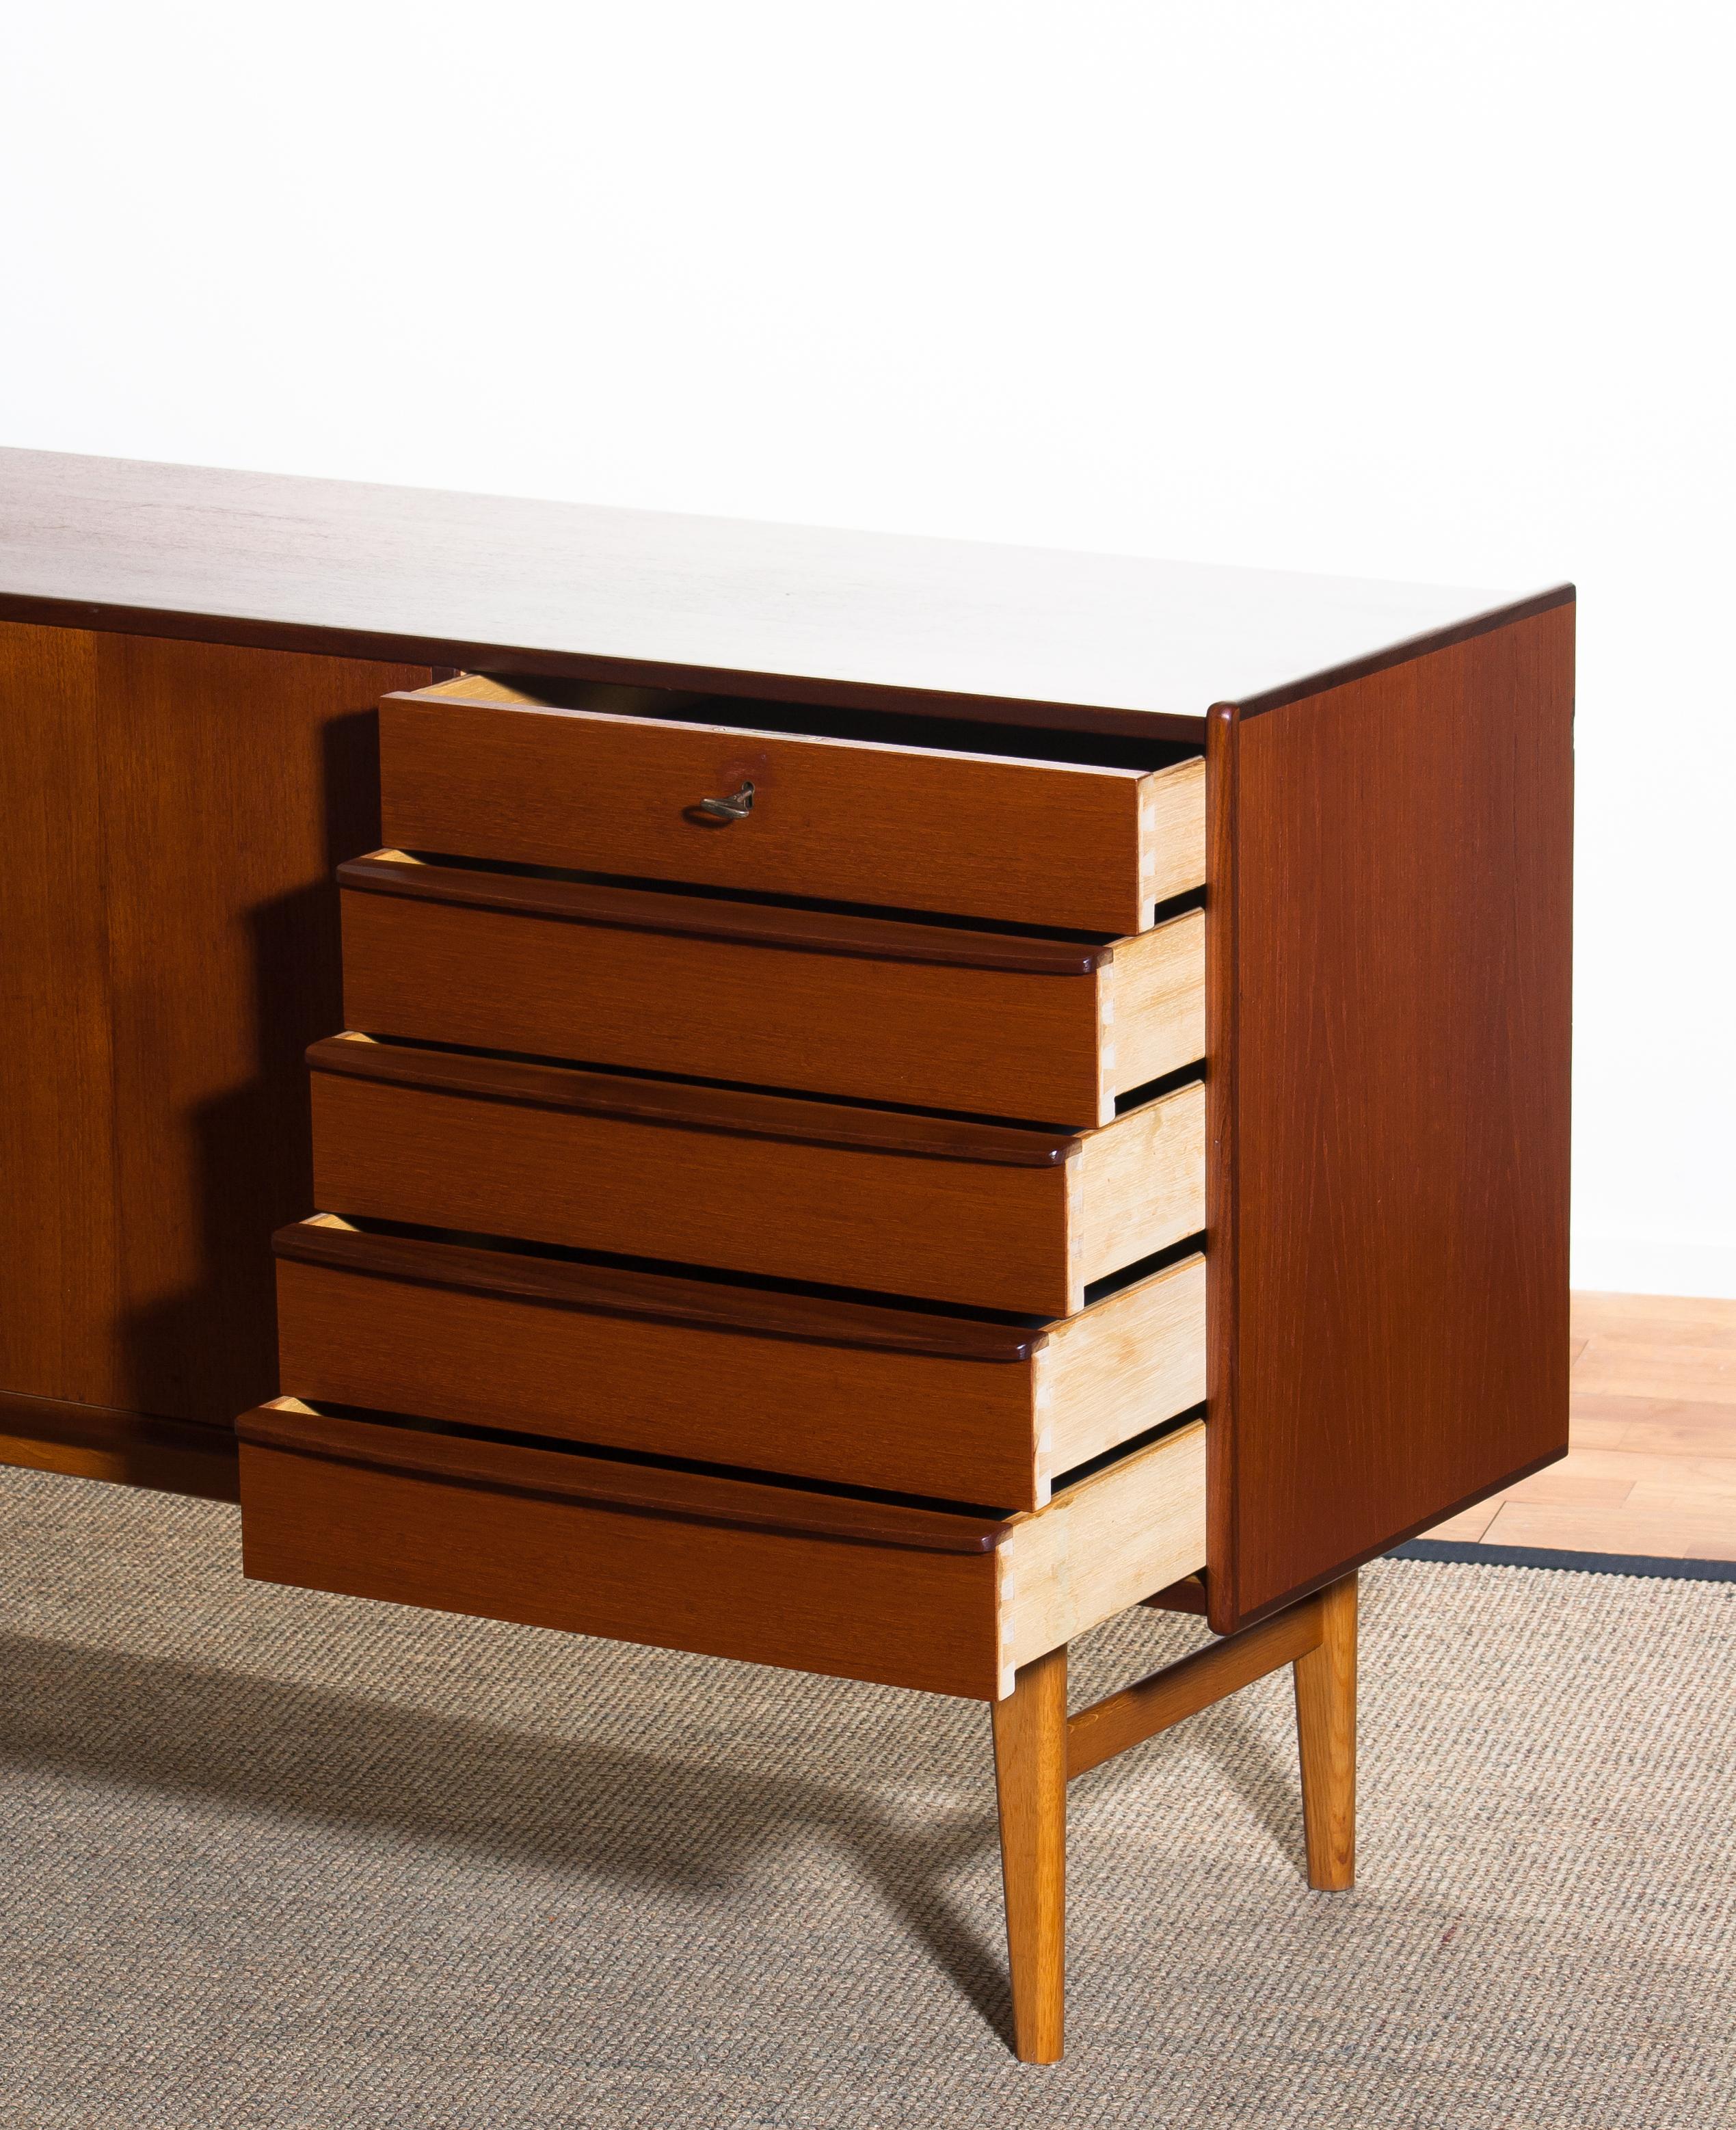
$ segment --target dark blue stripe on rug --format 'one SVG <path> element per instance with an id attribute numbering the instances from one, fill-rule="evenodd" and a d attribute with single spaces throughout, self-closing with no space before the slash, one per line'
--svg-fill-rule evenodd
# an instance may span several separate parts
<path id="1" fill-rule="evenodd" d="M 1429 1562 L 1544 1569 L 1718 1582 L 1736 1582 L 1736 1561 L 1674 1559 L 1485 1545 L 1470 1542 L 1416 1540 L 1393 1549 L 1387 1558 Z"/>

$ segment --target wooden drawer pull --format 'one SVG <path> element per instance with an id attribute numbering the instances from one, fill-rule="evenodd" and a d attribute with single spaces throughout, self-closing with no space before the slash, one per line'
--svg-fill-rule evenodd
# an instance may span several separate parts
<path id="1" fill-rule="evenodd" d="M 1088 977 L 1112 959 L 1112 942 L 1071 940 L 1048 934 L 967 929 L 813 908 L 734 901 L 676 892 L 630 889 L 582 881 L 482 872 L 462 867 L 411 862 L 398 852 L 384 852 L 346 862 L 336 869 L 339 885 L 346 890 L 531 916 L 619 930 L 658 933 L 847 957 L 1062 977 Z"/>
<path id="2" fill-rule="evenodd" d="M 236 1424 L 241 1439 L 251 1444 L 379 1469 L 589 1502 L 603 1508 L 919 1551 L 973 1555 L 992 1551 L 1016 1525 L 1013 1519 L 878 1501 L 870 1495 L 823 1492 L 672 1466 L 641 1464 L 565 1450 L 326 1415 L 290 1399 L 244 1413 Z"/>
<path id="3" fill-rule="evenodd" d="M 494 1057 L 484 1053 L 436 1051 L 348 1034 L 318 1040 L 305 1053 L 313 1072 L 501 1102 L 731 1136 L 847 1149 L 862 1149 L 988 1166 L 1047 1169 L 1061 1166 L 1081 1142 L 1078 1134 L 888 1108 L 861 1107 L 679 1081 L 662 1081 Z"/>
<path id="4" fill-rule="evenodd" d="M 272 1238 L 277 1258 L 364 1275 L 517 1299 L 581 1311 L 800 1341 L 922 1354 L 963 1362 L 1008 1365 L 1024 1363 L 1047 1336 L 1047 1325 L 1000 1323 L 975 1316 L 821 1297 L 750 1285 L 628 1270 L 581 1260 L 539 1258 L 508 1252 L 355 1230 L 317 1219 L 288 1225 Z"/>

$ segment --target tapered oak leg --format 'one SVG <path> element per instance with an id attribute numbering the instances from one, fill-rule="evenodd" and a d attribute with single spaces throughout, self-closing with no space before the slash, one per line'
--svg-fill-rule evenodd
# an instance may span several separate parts
<path id="1" fill-rule="evenodd" d="M 1067 1757 L 1067 1652 L 1064 1646 L 1018 1670 L 1012 1695 L 991 1704 L 1016 2053 L 1023 2062 L 1051 2063 L 1061 2058 L 1064 2045 L 1065 1912 Z"/>
<path id="2" fill-rule="evenodd" d="M 1309 1883 L 1317 1889 L 1343 1890 L 1353 1885 L 1355 1873 L 1357 1693 L 1357 1579 L 1354 1573 L 1319 1593 L 1324 1635 L 1319 1645 L 1295 1660 L 1294 1670 Z"/>

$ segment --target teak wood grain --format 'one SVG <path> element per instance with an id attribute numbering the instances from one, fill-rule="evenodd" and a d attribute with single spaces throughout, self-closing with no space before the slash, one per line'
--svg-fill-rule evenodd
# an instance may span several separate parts
<path id="1" fill-rule="evenodd" d="M 1204 1229 L 1204 1091 L 1195 1083 L 1078 1137 L 523 1063 L 344 1037 L 312 1048 L 315 1201 L 325 1211 L 1055 1317 L 1083 1307 L 1085 1287 Z"/>
<path id="2" fill-rule="evenodd" d="M 1208 1268 L 1212 1284 L 1212 1624 L 1220 1633 L 1332 1579 L 1442 1516 L 1565 1452 L 1567 1435 L 1567 1212 L 1573 614 L 1562 605 L 1346 685 L 1247 714 L 1223 704 L 1211 719 Z"/>
<path id="3" fill-rule="evenodd" d="M 408 1238 L 379 1238 L 321 1221 L 300 1225 L 279 1237 L 281 1377 L 289 1392 L 303 1398 L 939 1497 L 1035 1508 L 1047 1500 L 1054 1478 L 1198 1403 L 1204 1391 L 1204 1273 L 1198 1257 L 1151 1276 L 1048 1330 L 535 1258 Z"/>
<path id="4" fill-rule="evenodd" d="M 384 857 L 344 870 L 345 1019 L 358 1032 L 1066 1125 L 1108 1123 L 1118 1095 L 1197 1061 L 1204 1048 L 1204 919 L 1194 910 L 1102 949 L 1075 949 L 1057 941 L 975 934 L 955 953 L 951 933 L 809 913 L 753 912 L 720 903 L 709 915 L 675 913 L 684 930 L 646 929 L 642 903 L 661 925 L 668 905 L 696 899 L 644 893 L 617 909 L 608 890 L 582 891 L 584 915 L 558 907 L 567 884 L 460 874 L 448 895 L 448 868 Z"/>
<path id="5" fill-rule="evenodd" d="M 269 1233 L 310 1203 L 305 1044 L 334 1025 L 340 996 L 334 864 L 377 838 L 371 768 L 374 702 L 382 689 L 425 678 L 424 669 L 0 623 L 0 676 L 7 730 L 0 767 L 7 832 L 0 842 L 0 977 L 7 1039 L 0 1047 L 0 1159 L 8 1215 L 0 1235 L 0 1392 L 222 1425 L 275 1384 Z"/>
<path id="6" fill-rule="evenodd" d="M 1155 904 L 1200 886 L 1204 870 L 1204 764 L 1199 759 L 1154 771 L 980 754 L 472 699 L 455 682 L 427 694 L 387 696 L 380 709 L 383 834 L 403 848 L 748 891 L 932 910 L 1121 935 L 1150 924 Z M 699 802 L 746 790 L 751 810 L 734 821 L 707 815 Z"/>
<path id="7" fill-rule="evenodd" d="M 258 1579 L 950 1693 L 986 1698 L 993 1693 L 998 1652 L 994 1555 L 889 1550 L 799 1532 L 775 1532 L 702 1518 L 634 1512 L 574 1499 L 421 1475 L 248 1441 L 244 1426 L 241 1455 L 244 1572 Z"/>
<path id="8" fill-rule="evenodd" d="M 705 1475 L 699 1495 L 679 1498 L 686 1474 L 662 1474 L 671 1495 L 658 1504 L 645 1471 L 574 1476 L 607 1459 L 448 1438 L 312 1413 L 298 1400 L 282 1399 L 240 1421 L 245 1572 L 262 1579 L 994 1701 L 1011 1691 L 1016 1669 L 1133 1602 L 1129 1584 L 1158 1585 L 1198 1564 L 1204 1550 L 1204 1453 L 1198 1423 L 1083 1481 L 1042 1512 L 988 1527 L 973 1513 L 948 1518 L 966 1543 L 947 1546 L 815 1527 L 850 1512 L 837 1499 Z M 627 1490 L 617 1500 L 575 1490 L 613 1484 Z"/>
<path id="9" fill-rule="evenodd" d="M 1206 707 L 1483 628 L 1557 593 L 1518 603 L 1493 594 L 632 511 L 21 451 L 0 452 L 0 614 L 18 620 L 377 659 L 537 673 L 1017 722 L 1199 737 Z"/>
<path id="10" fill-rule="evenodd" d="M 112 1128 L 115 1076 L 103 878 L 99 640 L 88 633 L 0 623 L 0 692 L 7 730 L 0 753 L 0 996 L 6 1028 L 0 1045 L 0 1176 L 5 1179 L 7 1218 L 0 1225 L 0 1391 L 111 1407 L 128 1406 L 127 1368 L 116 1333 L 123 1307 L 116 1288 L 117 1208 Z"/>

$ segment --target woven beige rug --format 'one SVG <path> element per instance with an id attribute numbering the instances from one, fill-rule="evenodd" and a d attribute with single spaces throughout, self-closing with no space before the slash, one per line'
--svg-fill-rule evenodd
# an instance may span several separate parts
<path id="1" fill-rule="evenodd" d="M 1215 2126 L 1713 2130 L 1736 2122 L 1736 1585 L 1394 1562 L 1369 1573 L 1366 1608 L 1362 1885 L 1347 1896 L 1304 1889 L 1286 1685 L 1273 1679 L 1080 1782 L 1073 1791 L 1070 2056 L 1057 2069 L 1021 2069 L 1009 2057 L 986 1714 L 966 1704 L 242 1583 L 232 1510 L 9 1470 L 0 1473 L 0 1832 L 4 1840 L 0 2123 L 36 2130 L 506 2130 L 506 2126 Z M 1076 1645 L 1075 1693 L 1090 1695 L 1200 1640 L 1199 1624 L 1142 1614 Z"/>

